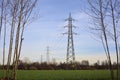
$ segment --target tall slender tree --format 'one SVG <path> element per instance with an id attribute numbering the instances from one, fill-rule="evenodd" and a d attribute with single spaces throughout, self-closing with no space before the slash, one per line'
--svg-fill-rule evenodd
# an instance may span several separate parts
<path id="1" fill-rule="evenodd" d="M 1 10 L 0 14 L 1 12 L 0 19 L 0 38 L 1 36 L 1 32 L 3 24 L 3 18 L 4 6 L 4 0 L 1 0 L 0 3 L 1 1 L 0 6 L 0 12 Z"/>
<path id="2" fill-rule="evenodd" d="M 113 40 L 114 40 L 114 44 L 115 44 L 116 59 L 117 58 L 117 80 L 120 80 L 119 78 L 119 74 L 118 73 L 119 73 L 119 61 L 118 60 L 119 60 L 119 49 L 118 49 L 118 43 L 120 43 L 118 42 L 118 34 L 117 33 L 119 33 L 117 32 L 117 23 L 116 22 L 118 22 L 118 20 L 120 17 L 119 17 L 119 13 L 117 13 L 118 11 L 116 11 L 116 8 L 119 8 L 118 6 L 116 6 L 116 3 L 119 2 L 117 0 L 110 0 L 110 11 L 111 11 L 111 18 L 112 18 L 112 27 L 113 27 Z M 118 9 L 117 10 L 118 10 Z"/>

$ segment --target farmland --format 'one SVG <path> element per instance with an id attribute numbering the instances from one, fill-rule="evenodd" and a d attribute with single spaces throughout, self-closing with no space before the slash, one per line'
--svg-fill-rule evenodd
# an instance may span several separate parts
<path id="1" fill-rule="evenodd" d="M 18 79 L 19 80 L 110 80 L 110 72 L 107 70 L 18 70 L 18 75 L 17 73 Z M 0 71 L 0 78 L 2 75 L 2 71 Z"/>

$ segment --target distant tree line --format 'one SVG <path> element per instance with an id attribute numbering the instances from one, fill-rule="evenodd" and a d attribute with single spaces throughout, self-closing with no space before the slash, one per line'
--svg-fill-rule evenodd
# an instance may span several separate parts
<path id="1" fill-rule="evenodd" d="M 70 64 L 63 62 L 62 64 L 62 62 L 58 64 L 59 63 L 49 63 L 49 64 L 46 62 L 41 62 L 43 63 L 36 62 L 28 63 L 21 61 L 19 61 L 18 70 L 94 70 L 99 69 L 97 70 L 102 69 L 109 69 L 109 66 L 107 62 L 105 62 L 105 61 L 100 64 L 97 62 L 92 65 L 91 64 L 90 66 L 88 61 L 83 61 L 80 63 L 81 62 L 69 63 Z M 117 65 L 115 62 L 112 66 L 113 69 L 117 69 Z M 3 66 L 1 64 L 0 68 L 1 70 Z M 7 69 L 7 65 L 5 65 L 4 68 Z M 11 65 L 10 68 L 11 69 L 14 67 Z"/>

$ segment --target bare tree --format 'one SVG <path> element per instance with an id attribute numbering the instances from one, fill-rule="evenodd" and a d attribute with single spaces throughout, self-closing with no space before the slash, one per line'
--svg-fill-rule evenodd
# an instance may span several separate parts
<path id="1" fill-rule="evenodd" d="M 1 37 L 1 33 L 3 22 L 3 18 L 4 6 L 4 0 L 1 0 L 0 3 L 1 1 L 0 7 L 1 11 L 0 20 L 0 35 Z"/>
<path id="2" fill-rule="evenodd" d="M 114 50 L 116 54 L 117 70 L 116 79 L 119 80 L 120 80 L 119 69 L 119 57 L 120 59 L 119 55 L 120 57 L 119 51 L 120 53 L 119 48 L 119 39 L 120 34 L 119 29 L 120 31 L 119 27 L 120 23 L 119 25 L 120 15 L 120 1 L 118 0 L 92 0 L 96 3 L 91 2 L 93 1 L 88 0 L 89 4 L 90 4 L 91 10 L 93 14 L 94 15 L 91 15 L 95 22 L 95 25 L 97 25 L 93 28 L 91 28 L 98 31 L 96 32 L 100 32 L 100 38 L 102 42 L 105 52 L 106 53 L 110 68 L 111 72 L 111 76 L 113 76 L 112 79 L 115 79 L 114 75 L 113 77 L 114 74 L 112 69 L 112 65 L 110 55 L 113 52 L 110 52 L 110 48 L 109 44 L 111 40 L 114 44 Z M 97 22 L 97 24 L 95 20 L 99 21 Z"/>
<path id="3" fill-rule="evenodd" d="M 9 49 L 8 54 L 7 68 L 6 76 L 7 75 L 8 80 L 9 80 L 9 76 L 10 78 L 9 74 L 10 75 L 9 69 L 11 61 L 12 54 L 13 42 L 14 35 L 15 29 L 15 21 L 17 21 L 16 17 L 17 19 L 17 14 L 19 1 L 17 0 L 14 1 L 12 0 L 9 1 L 9 6 L 11 11 L 10 12 L 11 16 L 10 14 L 11 18 L 11 26 L 10 39 Z"/>
<path id="4" fill-rule="evenodd" d="M 0 7 L 1 11 L 0 22 L 0 36 L 1 38 L 2 27 L 4 27 L 3 31 L 4 29 L 3 40 L 3 77 L 4 79 L 4 75 L 5 71 L 4 69 L 5 59 L 5 53 L 6 39 L 6 22 L 7 12 L 6 8 L 7 6 L 7 2 L 9 1 L 5 0 L 1 0 L 0 3 L 1 1 Z"/>
<path id="5" fill-rule="evenodd" d="M 4 0 L 2 0 L 1 5 L 1 18 L 0 23 L 1 21 L 0 26 L 0 35 L 1 37 L 1 32 L 3 20 L 3 12 L 4 12 L 3 8 L 4 4 L 3 6 L 4 2 Z M 4 64 L 5 52 L 5 35 L 4 37 L 3 50 L 3 78 L 4 76 Z M 6 33 L 5 31 L 6 31 L 4 27 L 4 36 Z"/>
<path id="6" fill-rule="evenodd" d="M 15 52 L 14 53 L 15 57 L 14 55 L 14 60 L 13 61 L 15 62 L 13 70 L 13 76 L 14 80 L 16 80 L 16 73 L 18 72 L 16 72 L 18 65 L 18 61 L 20 56 L 21 46 L 22 48 L 23 35 L 26 22 L 27 24 L 27 20 L 28 20 L 33 9 L 34 8 L 37 1 L 38 0 L 33 0 L 35 1 L 31 0 L 32 1 L 29 0 L 30 1 L 26 0 L 23 1 L 21 0 L 20 4 L 21 8 L 20 9 L 20 13 L 18 19 L 19 17 L 18 21 L 18 25 L 16 35 L 15 49 L 14 50 Z M 21 34 L 21 39 L 20 36 L 20 32 Z"/>
<path id="7" fill-rule="evenodd" d="M 112 21 L 113 33 L 113 38 L 115 46 L 115 49 L 117 61 L 117 80 L 120 80 L 119 77 L 119 73 L 118 75 L 119 71 L 119 60 L 118 62 L 119 58 L 119 54 L 118 43 L 119 43 L 118 39 L 118 35 L 117 32 L 118 34 L 117 29 L 117 25 L 120 18 L 120 15 L 118 11 L 116 10 L 120 10 L 119 5 L 118 7 L 119 3 L 117 6 L 118 0 L 110 0 L 110 8 Z"/>
<path id="8" fill-rule="evenodd" d="M 3 43 L 3 65 L 4 67 L 5 54 L 6 48 L 5 50 L 6 44 L 6 30 L 7 26 L 10 26 L 10 38 L 8 53 L 7 67 L 6 74 L 7 80 L 9 80 L 12 75 L 13 80 L 14 79 L 15 80 L 17 79 L 16 75 L 17 77 L 17 71 L 18 63 L 20 56 L 22 47 L 23 37 L 25 29 L 26 24 L 31 20 L 34 15 L 32 13 L 34 8 L 35 8 L 35 6 L 38 0 L 1 0 L 0 3 L 0 11 L 1 9 L 0 16 L 0 37 L 1 35 L 1 31 L 3 26 L 4 26 L 4 30 Z M 13 71 L 12 73 L 14 74 L 11 74 L 10 69 L 11 63 L 13 59 Z M 3 66 L 3 70 L 4 72 L 4 68 Z M 32 14 L 32 16 L 30 15 Z"/>
<path id="9" fill-rule="evenodd" d="M 109 68 L 111 72 L 111 79 L 114 80 L 114 73 L 112 67 L 111 58 L 110 54 L 109 41 L 108 43 L 109 39 L 108 41 L 107 31 L 106 18 L 106 16 L 107 12 L 106 12 L 108 8 L 109 2 L 109 0 L 103 1 L 105 0 L 91 0 L 93 1 L 88 0 L 88 2 L 90 6 L 92 14 L 92 18 L 94 19 L 95 23 L 95 25 L 94 30 L 98 30 L 96 31 L 100 33 L 100 38 L 102 42 L 108 61 L 109 65 Z"/>
<path id="10" fill-rule="evenodd" d="M 6 8 L 5 8 L 5 10 L 4 10 L 4 40 L 3 40 L 3 78 L 4 78 L 5 50 L 6 50 L 6 16 L 8 15 L 6 14 Z M 6 7 L 6 6 L 5 6 Z"/>

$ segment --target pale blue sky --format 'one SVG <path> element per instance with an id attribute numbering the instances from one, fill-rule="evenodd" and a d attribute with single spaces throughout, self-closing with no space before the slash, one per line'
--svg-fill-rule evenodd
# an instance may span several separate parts
<path id="1" fill-rule="evenodd" d="M 73 18 L 77 20 L 74 23 L 72 23 L 78 27 L 75 30 L 74 28 L 74 32 L 78 33 L 78 35 L 74 35 L 74 45 L 75 49 L 76 61 L 87 60 L 91 61 L 89 62 L 91 63 L 95 62 L 98 60 L 105 60 L 106 58 L 104 51 L 101 44 L 93 38 L 96 38 L 90 33 L 89 28 L 90 22 L 92 22 L 89 16 L 87 14 L 83 13 L 87 6 L 86 0 L 40 0 L 37 7 L 36 11 L 39 13 L 40 13 L 40 17 L 29 25 L 28 26 L 26 29 L 24 36 L 24 40 L 22 50 L 21 59 L 24 59 L 24 57 L 28 57 L 31 61 L 40 61 L 40 57 L 42 53 L 44 61 L 46 60 L 46 47 L 49 46 L 50 48 L 50 59 L 55 58 L 57 62 L 64 61 L 66 60 L 67 37 L 66 35 L 62 35 L 62 33 L 67 32 L 67 29 L 64 28 L 64 25 L 66 25 L 65 19 L 68 18 L 70 11 L 71 13 Z M 2 56 L 1 54 L 0 56 Z"/>

